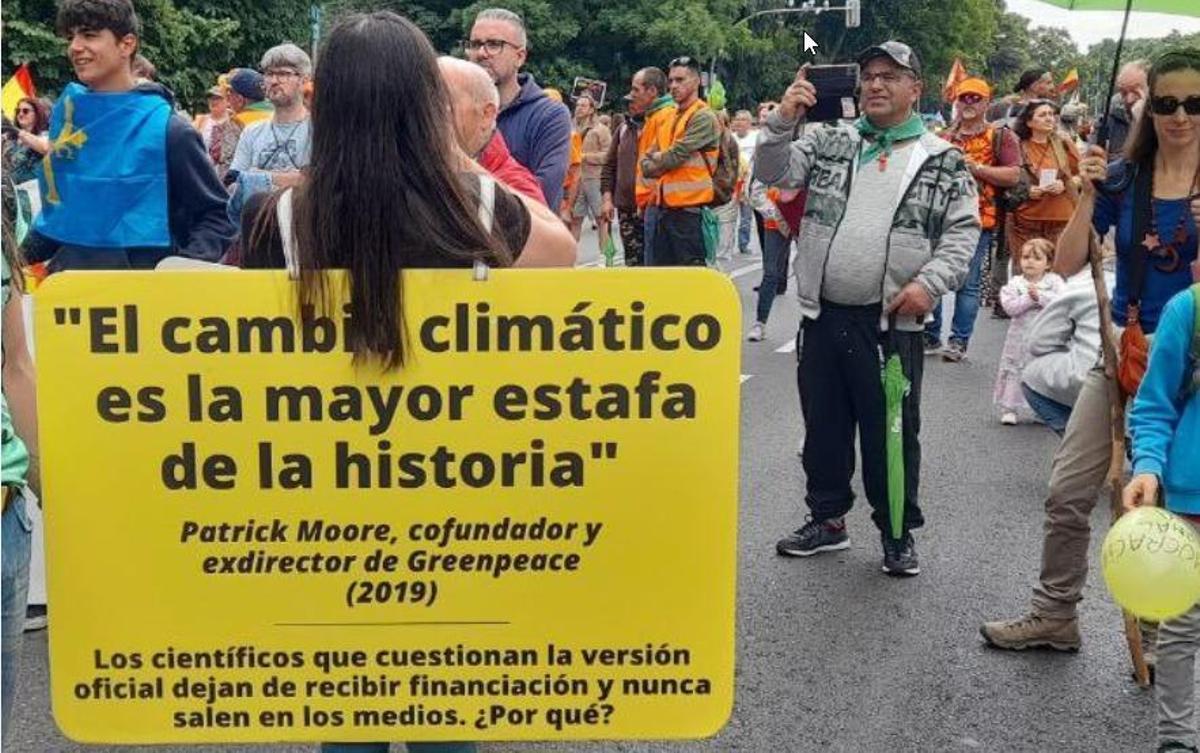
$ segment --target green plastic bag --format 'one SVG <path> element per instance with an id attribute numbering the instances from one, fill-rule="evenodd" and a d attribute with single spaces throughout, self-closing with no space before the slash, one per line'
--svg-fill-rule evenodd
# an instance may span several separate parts
<path id="1" fill-rule="evenodd" d="M 612 267 L 614 264 L 614 260 L 616 252 L 616 249 L 613 237 L 610 232 L 602 250 L 605 261 L 605 267 Z"/>
<path id="2" fill-rule="evenodd" d="M 715 211 L 708 207 L 702 207 L 701 212 L 701 229 L 704 246 L 706 262 L 710 265 L 714 263 L 720 240 L 720 223 Z"/>

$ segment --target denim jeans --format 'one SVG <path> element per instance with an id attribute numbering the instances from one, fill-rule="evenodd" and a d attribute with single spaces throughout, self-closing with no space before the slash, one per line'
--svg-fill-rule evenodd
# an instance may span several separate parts
<path id="1" fill-rule="evenodd" d="M 759 323 L 766 324 L 780 283 L 786 281 L 787 267 L 790 254 L 791 240 L 775 230 L 765 230 L 763 257 L 763 275 L 759 286 L 756 318 Z"/>
<path id="2" fill-rule="evenodd" d="M 748 201 L 742 201 L 739 206 L 739 214 L 738 235 L 737 239 L 739 252 L 748 253 L 751 236 L 751 228 L 753 224 L 753 210 Z"/>
<path id="3" fill-rule="evenodd" d="M 993 236 L 993 230 L 985 230 L 980 232 L 980 237 L 974 254 L 970 262 L 968 273 L 963 285 L 956 293 L 951 329 L 951 339 L 959 341 L 966 347 L 972 335 L 980 305 L 980 286 L 983 263 L 989 251 Z M 926 333 L 940 340 L 942 327 L 942 302 L 940 298 L 936 303 L 932 313 L 932 320 L 926 324 Z"/>
<path id="4" fill-rule="evenodd" d="M 407 744 L 408 753 L 476 753 L 477 749 L 475 742 L 414 742 Z M 321 753 L 389 753 L 389 743 L 381 743 L 323 743 L 320 749 Z"/>
<path id="5" fill-rule="evenodd" d="M 17 490 L 2 514 L 2 551 L 2 597 L 0 604 L 0 617 L 2 621 L 2 666 L 0 670 L 2 701 L 1 727 L 5 733 L 10 729 L 10 717 L 18 676 L 26 611 L 32 532 L 32 525 L 26 511 L 26 501 L 23 490 Z"/>
<path id="6" fill-rule="evenodd" d="M 644 213 L 643 265 L 650 266 L 654 264 L 653 254 L 655 242 L 656 233 L 661 215 L 661 209 L 656 205 L 646 205 Z"/>
<path id="7" fill-rule="evenodd" d="M 1022 391 L 1029 405 L 1041 420 L 1059 436 L 1063 435 L 1072 410 L 1071 406 L 1064 405 L 1035 391 L 1026 384 L 1022 383 Z"/>

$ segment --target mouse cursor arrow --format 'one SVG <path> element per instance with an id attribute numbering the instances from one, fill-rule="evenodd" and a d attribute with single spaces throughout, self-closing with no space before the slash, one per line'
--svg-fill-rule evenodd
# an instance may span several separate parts
<path id="1" fill-rule="evenodd" d="M 818 43 L 806 32 L 803 33 L 803 49 L 805 53 L 812 53 L 815 57 L 815 50 L 818 46 Z"/>

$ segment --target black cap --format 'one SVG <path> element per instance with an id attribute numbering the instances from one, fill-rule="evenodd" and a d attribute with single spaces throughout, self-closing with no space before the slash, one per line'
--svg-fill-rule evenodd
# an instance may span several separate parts
<path id="1" fill-rule="evenodd" d="M 917 77 L 921 77 L 921 67 L 919 59 L 916 54 L 907 44 L 894 40 L 889 40 L 881 44 L 867 48 L 858 54 L 857 61 L 860 66 L 864 66 L 871 60 L 881 57 L 885 57 L 893 61 L 896 65 L 911 70 Z"/>
<path id="2" fill-rule="evenodd" d="M 1046 75 L 1049 71 L 1046 69 L 1033 69 L 1023 72 L 1014 88 L 1014 92 L 1019 92 L 1027 90 L 1031 86 Z"/>

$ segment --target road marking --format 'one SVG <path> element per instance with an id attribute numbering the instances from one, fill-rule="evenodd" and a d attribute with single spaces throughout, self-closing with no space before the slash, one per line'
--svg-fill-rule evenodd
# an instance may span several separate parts
<path id="1" fill-rule="evenodd" d="M 752 378 L 753 375 L 745 374 L 741 374 L 740 377 L 740 384 L 744 383 L 751 378 Z"/>
<path id="2" fill-rule="evenodd" d="M 793 337 L 775 350 L 776 353 L 791 353 L 796 351 L 796 342 Z"/>
<path id="3" fill-rule="evenodd" d="M 755 262 L 739 268 L 730 273 L 730 279 L 736 279 L 762 269 L 762 262 Z"/>

